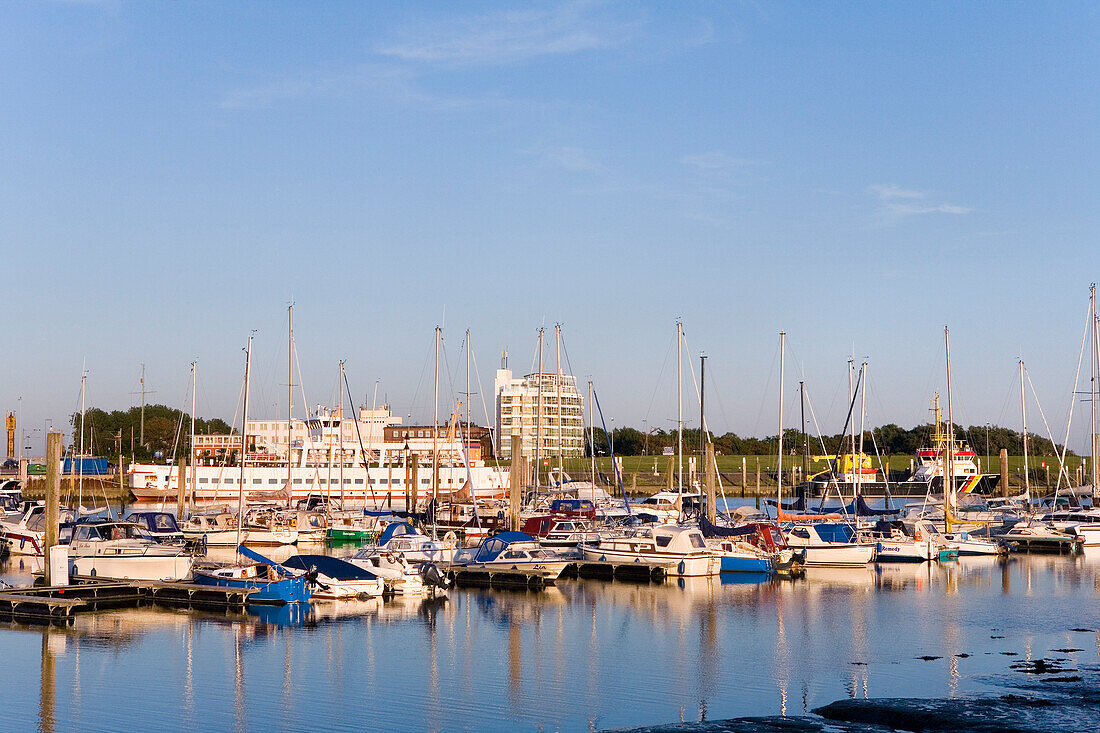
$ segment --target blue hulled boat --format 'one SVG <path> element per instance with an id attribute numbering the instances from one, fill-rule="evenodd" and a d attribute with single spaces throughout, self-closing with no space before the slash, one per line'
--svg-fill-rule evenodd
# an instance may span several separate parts
<path id="1" fill-rule="evenodd" d="M 252 563 L 229 566 L 210 570 L 192 570 L 194 581 L 198 584 L 239 589 L 256 589 L 249 595 L 248 603 L 277 605 L 309 601 L 316 573 L 297 573 L 242 545 L 237 548 L 238 554 L 250 559 Z"/>

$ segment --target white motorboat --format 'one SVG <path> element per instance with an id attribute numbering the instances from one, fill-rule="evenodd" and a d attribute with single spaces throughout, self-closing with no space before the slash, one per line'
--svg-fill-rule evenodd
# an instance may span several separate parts
<path id="1" fill-rule="evenodd" d="M 145 529 L 134 523 L 107 521 L 109 522 L 80 523 L 74 525 L 68 548 L 70 574 L 120 579 L 177 581 L 188 578 L 191 574 L 194 557 L 182 547 L 159 542 Z M 35 557 L 35 570 L 41 570 L 41 555 Z"/>
<path id="2" fill-rule="evenodd" d="M 284 566 L 307 572 L 316 572 L 316 587 L 312 595 L 312 599 L 340 600 L 373 598 L 382 596 L 385 589 L 384 580 L 376 573 L 342 559 L 321 555 L 294 555 L 282 563 Z"/>
<path id="3" fill-rule="evenodd" d="M 536 538 L 523 532 L 507 531 L 486 539 L 476 548 L 464 548 L 457 551 L 450 566 L 452 570 L 480 572 L 521 573 L 529 577 L 538 576 L 546 583 L 553 584 L 572 560 L 541 546 Z"/>
<path id="4" fill-rule="evenodd" d="M 641 502 L 633 506 L 633 513 L 642 516 L 648 515 L 653 517 L 658 524 L 673 524 L 680 521 L 683 510 L 683 501 L 685 497 L 698 497 L 698 494 L 682 494 L 678 492 L 666 491 L 660 491 L 648 497 Z"/>
<path id="5" fill-rule="evenodd" d="M 44 541 L 46 513 L 46 508 L 43 502 L 23 502 L 23 513 L 15 518 L 0 521 L 0 534 L 9 542 L 11 555 L 41 555 Z M 76 519 L 76 511 L 62 508 L 59 515 L 60 523 L 71 522 Z"/>
<path id="6" fill-rule="evenodd" d="M 375 545 L 362 548 L 366 551 L 376 551 L 383 554 L 390 553 L 399 555 L 409 562 L 445 562 L 451 560 L 457 547 L 455 543 L 433 539 L 421 533 L 408 522 L 392 522 L 383 529 Z"/>
<path id="7" fill-rule="evenodd" d="M 845 523 L 796 524 L 784 533 L 790 548 L 805 550 L 805 565 L 810 566 L 856 566 L 868 564 L 875 559 L 876 543 L 862 540 L 853 525 Z"/>
<path id="8" fill-rule="evenodd" d="M 605 537 L 596 545 L 585 545 L 581 548 L 584 559 L 591 561 L 626 563 L 646 563 L 665 567 L 668 574 L 675 576 L 707 576 L 720 574 L 721 568 L 721 559 L 719 554 L 709 548 L 699 529 L 674 525 L 656 525 L 643 527 L 614 536 Z"/>

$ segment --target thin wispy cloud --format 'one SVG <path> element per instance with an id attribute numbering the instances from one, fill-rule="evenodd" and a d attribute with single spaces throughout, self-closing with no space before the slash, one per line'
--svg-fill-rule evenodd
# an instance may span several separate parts
<path id="1" fill-rule="evenodd" d="M 400 37 L 375 48 L 378 55 L 406 61 L 477 65 L 518 63 L 542 57 L 566 55 L 612 48 L 623 45 L 633 38 L 645 21 L 642 17 L 620 18 L 602 5 L 580 2 L 563 4 L 552 8 L 502 11 L 477 16 L 452 18 L 404 30 Z"/>
<path id="2" fill-rule="evenodd" d="M 765 165 L 765 162 L 734 157 L 722 152 L 715 151 L 711 152 L 684 155 L 680 160 L 682 164 L 699 169 L 710 170 L 726 170 L 754 166 Z"/>
<path id="3" fill-rule="evenodd" d="M 867 187 L 867 192 L 879 202 L 879 214 L 887 218 L 898 218 L 918 215 L 935 214 L 965 215 L 973 212 L 973 208 L 965 206 L 933 200 L 928 192 L 903 188 L 893 184 L 875 184 Z"/>

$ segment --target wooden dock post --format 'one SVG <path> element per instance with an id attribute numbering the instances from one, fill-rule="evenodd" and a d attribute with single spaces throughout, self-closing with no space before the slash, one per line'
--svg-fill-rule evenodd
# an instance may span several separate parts
<path id="1" fill-rule="evenodd" d="M 411 465 L 407 469 L 410 475 L 407 487 L 406 497 L 407 505 L 406 511 L 413 512 L 417 511 L 418 497 L 418 457 L 416 453 L 411 453 L 409 459 Z"/>
<path id="2" fill-rule="evenodd" d="M 522 435 L 511 435 L 511 456 L 509 498 L 509 526 L 512 531 L 518 531 L 520 526 L 520 494 L 523 483 L 524 464 L 522 460 Z"/>
<path id="3" fill-rule="evenodd" d="M 50 561 L 50 550 L 58 544 L 61 483 L 61 444 L 62 436 L 60 432 L 52 431 L 47 434 L 46 443 L 46 519 L 44 531 L 43 556 L 46 586 L 51 586 L 55 584 Z"/>
<path id="4" fill-rule="evenodd" d="M 637 496 L 637 474 L 633 472 L 632 476 L 631 489 L 631 494 Z"/>
<path id="5" fill-rule="evenodd" d="M 999 452 L 1001 495 L 1003 497 L 1009 496 L 1008 473 L 1008 454 L 1006 448 L 1001 448 Z"/>
<path id="6" fill-rule="evenodd" d="M 186 505 L 186 483 L 185 479 L 186 475 L 186 459 L 182 459 L 178 464 L 177 497 L 177 520 L 182 523 L 185 519 Z"/>
<path id="7" fill-rule="evenodd" d="M 760 460 L 758 456 L 756 459 L 756 472 L 755 476 L 756 488 L 756 495 L 759 497 L 761 490 L 761 483 Z"/>
<path id="8" fill-rule="evenodd" d="M 714 449 L 714 445 L 711 441 L 706 444 L 705 457 L 705 479 L 706 501 L 706 518 L 713 524 L 716 519 L 716 485 L 717 481 L 716 470 L 716 462 Z"/>
<path id="9" fill-rule="evenodd" d="M 745 456 L 742 456 L 741 477 L 741 496 L 744 497 L 746 493 L 747 483 L 747 460 Z"/>

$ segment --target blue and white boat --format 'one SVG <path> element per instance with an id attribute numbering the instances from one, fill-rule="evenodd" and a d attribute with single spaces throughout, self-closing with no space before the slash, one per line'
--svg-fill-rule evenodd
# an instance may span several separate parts
<path id="1" fill-rule="evenodd" d="M 283 604 L 309 601 L 312 594 L 312 586 L 317 575 L 313 572 L 299 574 L 240 544 L 237 549 L 238 554 L 250 559 L 252 563 L 235 565 L 208 570 L 192 569 L 193 578 L 197 584 L 229 588 L 255 590 L 248 597 L 249 604 Z"/>
<path id="2" fill-rule="evenodd" d="M 317 572 L 316 587 L 311 596 L 315 599 L 329 599 L 336 600 L 357 598 L 362 599 L 380 597 L 385 589 L 384 581 L 379 575 L 344 559 L 315 554 L 293 555 L 284 562 L 285 566 L 305 573 Z"/>
<path id="3" fill-rule="evenodd" d="M 530 577 L 540 577 L 544 583 L 552 584 L 572 561 L 555 552 L 542 548 L 534 536 L 522 532 L 506 531 L 483 540 L 477 548 L 466 548 L 458 550 L 451 565 L 451 570 L 479 571 L 505 573 L 511 572 L 520 573 Z"/>
<path id="4" fill-rule="evenodd" d="M 172 544 L 183 543 L 184 535 L 177 522 L 175 515 L 168 512 L 148 511 L 131 512 L 126 518 L 126 521 L 138 524 L 158 541 Z"/>
<path id="5" fill-rule="evenodd" d="M 456 548 L 442 541 L 433 539 L 421 533 L 408 522 L 392 522 L 385 527 L 379 536 L 376 545 L 363 548 L 364 554 L 375 552 L 382 554 L 392 554 L 402 557 L 410 563 L 427 562 L 441 562 L 450 561 Z"/>

